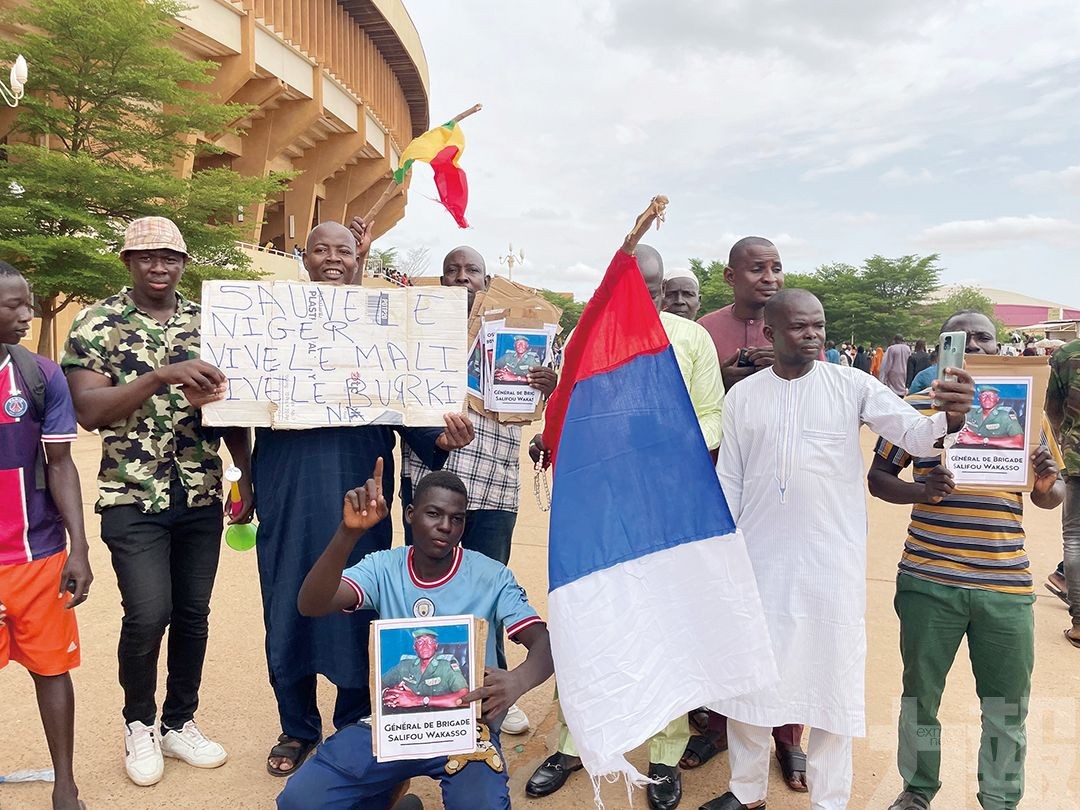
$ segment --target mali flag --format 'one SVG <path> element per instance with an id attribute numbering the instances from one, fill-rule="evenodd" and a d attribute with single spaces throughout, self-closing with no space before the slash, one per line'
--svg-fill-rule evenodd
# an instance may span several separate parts
<path id="1" fill-rule="evenodd" d="M 745 543 L 729 512 L 672 347 L 634 258 L 619 250 L 566 347 L 563 375 L 547 406 L 544 442 L 554 455 L 554 476 L 549 537 L 549 629 L 562 711 L 589 775 L 621 774 L 637 785 L 643 780 L 624 756 L 684 713 L 726 697 L 749 694 L 777 680 L 776 670 L 763 610 Z"/>
<path id="2" fill-rule="evenodd" d="M 458 164 L 465 145 L 460 125 L 450 121 L 425 133 L 412 141 L 401 156 L 400 166 L 394 174 L 394 179 L 399 184 L 403 182 L 413 163 L 417 160 L 431 164 L 434 174 L 434 178 L 440 200 L 461 228 L 467 228 L 468 224 L 465 218 L 465 211 L 468 200 L 468 187 L 465 173 Z"/>

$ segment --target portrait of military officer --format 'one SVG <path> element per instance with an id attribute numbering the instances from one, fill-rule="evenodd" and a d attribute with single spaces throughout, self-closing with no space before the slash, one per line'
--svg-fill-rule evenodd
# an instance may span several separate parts
<path id="1" fill-rule="evenodd" d="M 957 444 L 966 447 L 990 447 L 1010 449 L 1021 449 L 1025 447 L 1024 426 L 1014 409 L 1002 402 L 1000 389 L 992 385 L 979 385 L 977 389 L 976 397 L 978 405 L 969 412 L 965 426 L 958 435 Z"/>
<path id="2" fill-rule="evenodd" d="M 428 628 L 420 628 L 413 631 L 415 655 L 403 655 L 399 663 L 383 674 L 382 679 L 383 690 L 382 697 L 384 707 L 391 709 L 431 708 L 457 708 L 457 701 L 468 692 L 468 682 L 457 659 L 452 655 L 438 653 L 438 637 L 436 631 Z"/>
<path id="3" fill-rule="evenodd" d="M 542 359 L 536 349 L 530 345 L 529 339 L 523 335 L 513 336 L 514 346 L 512 350 L 508 349 L 500 357 L 496 359 L 494 376 L 498 382 L 528 384 L 528 374 L 532 368 L 542 365 Z"/>

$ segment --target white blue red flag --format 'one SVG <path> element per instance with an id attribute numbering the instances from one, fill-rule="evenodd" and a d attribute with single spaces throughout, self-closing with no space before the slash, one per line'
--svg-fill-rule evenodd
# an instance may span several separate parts
<path id="1" fill-rule="evenodd" d="M 586 768 L 593 777 L 620 772 L 639 785 L 643 778 L 624 757 L 680 715 L 718 699 L 751 693 L 776 681 L 776 669 L 752 567 L 741 535 L 734 525 L 670 343 L 634 258 L 619 250 L 566 348 L 563 375 L 547 407 L 544 443 L 554 456 L 554 477 L 549 542 L 549 625 L 562 711 Z"/>

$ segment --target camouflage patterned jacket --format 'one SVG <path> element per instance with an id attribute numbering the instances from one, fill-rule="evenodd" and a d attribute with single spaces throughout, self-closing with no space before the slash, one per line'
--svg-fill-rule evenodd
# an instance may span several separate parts
<path id="1" fill-rule="evenodd" d="M 1051 370 L 1046 399 L 1046 414 L 1058 433 L 1068 476 L 1080 476 L 1080 338 L 1064 345 L 1055 352 L 1050 360 Z"/>
<path id="2" fill-rule="evenodd" d="M 152 514 L 168 508 L 170 479 L 176 474 L 187 491 L 189 507 L 221 504 L 221 463 L 217 453 L 219 440 L 207 436 L 199 425 L 199 415 L 176 386 L 164 386 L 126 419 L 101 429 L 102 459 L 99 471 L 97 511 L 110 506 L 133 504 Z M 137 309 L 127 289 L 86 308 L 76 317 L 67 341 L 61 364 L 65 371 L 80 368 L 102 374 L 116 384 L 125 384 L 145 373 L 168 364 L 200 357 L 200 306 L 178 295 L 178 311 L 164 324 Z"/>

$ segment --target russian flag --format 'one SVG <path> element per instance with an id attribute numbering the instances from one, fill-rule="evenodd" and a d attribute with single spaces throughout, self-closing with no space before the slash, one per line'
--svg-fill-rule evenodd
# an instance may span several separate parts
<path id="1" fill-rule="evenodd" d="M 646 781 L 624 757 L 681 714 L 723 698 L 751 693 L 776 681 L 776 669 L 754 574 L 743 539 L 734 525 L 671 346 L 633 255 L 618 251 L 566 348 L 564 372 L 547 408 L 544 442 L 553 455 L 554 477 L 549 540 L 549 625 L 562 711 L 587 771 L 593 776 L 621 773 L 636 785 Z"/>

